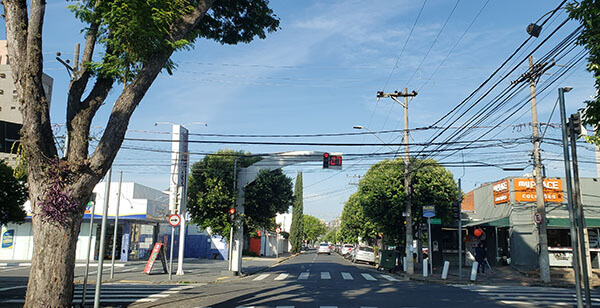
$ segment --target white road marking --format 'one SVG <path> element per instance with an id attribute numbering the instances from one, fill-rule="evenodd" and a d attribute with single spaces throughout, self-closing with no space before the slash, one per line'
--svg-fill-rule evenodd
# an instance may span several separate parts
<path id="1" fill-rule="evenodd" d="M 298 279 L 301 280 L 309 279 L 308 278 L 310 273 L 308 272 L 303 272 L 299 275 Z"/>
<path id="2" fill-rule="evenodd" d="M 352 275 L 351 274 L 346 272 L 342 272 L 341 274 L 342 274 L 343 279 L 348 280 L 352 280 L 354 279 Z"/>
<path id="3" fill-rule="evenodd" d="M 257 277 L 252 280 L 254 281 L 259 281 L 264 279 L 270 275 L 268 274 L 263 274 L 261 275 L 260 275 Z"/>
<path id="4" fill-rule="evenodd" d="M 320 308 L 337 308 L 337 306 L 320 306 Z"/>
<path id="5" fill-rule="evenodd" d="M 276 306 L 276 308 L 295 308 L 295 306 Z"/>
<path id="6" fill-rule="evenodd" d="M 22 286 L 17 286 L 2 288 L 0 288 L 0 292 L 5 291 L 16 289 L 24 288 L 28 288 L 27 287 L 26 285 Z"/>
<path id="7" fill-rule="evenodd" d="M 371 275 L 366 273 L 361 273 L 362 276 L 366 279 L 372 281 L 376 281 L 378 280 Z"/>
<path id="8" fill-rule="evenodd" d="M 290 274 L 285 273 L 281 273 L 281 274 L 277 276 L 274 280 L 282 280 L 286 279 L 289 275 Z"/>
<path id="9" fill-rule="evenodd" d="M 380 276 L 390 281 L 399 281 L 399 280 L 389 275 L 382 275 Z"/>
<path id="10" fill-rule="evenodd" d="M 321 272 L 321 279 L 331 279 L 330 273 L 328 272 Z"/>

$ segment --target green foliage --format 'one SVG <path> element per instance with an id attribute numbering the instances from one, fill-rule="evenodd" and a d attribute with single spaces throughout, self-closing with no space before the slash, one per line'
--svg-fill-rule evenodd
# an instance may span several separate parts
<path id="1" fill-rule="evenodd" d="M 365 239 L 371 239 L 375 238 L 377 234 L 377 230 L 374 223 L 365 216 L 362 206 L 360 205 L 358 192 L 353 194 L 352 194 L 346 202 L 341 216 L 341 225 L 339 229 L 339 233 L 337 236 L 338 240 L 344 243 L 358 243 L 358 238 Z"/>
<path id="2" fill-rule="evenodd" d="M 271 219 L 278 213 L 283 213 L 287 212 L 293 201 L 292 183 L 292 179 L 286 176 L 281 169 L 276 169 L 272 171 L 262 169 L 255 180 L 246 186 L 245 191 L 245 204 L 244 202 L 246 220 L 248 224 L 256 228 L 271 228 L 273 224 Z"/>
<path id="3" fill-rule="evenodd" d="M 25 220 L 26 214 L 23 208 L 23 204 L 28 200 L 28 192 L 23 178 L 18 179 L 13 176 L 13 169 L 2 160 L 0 160 L 0 201 L 0 225 L 11 223 L 20 223 Z"/>
<path id="4" fill-rule="evenodd" d="M 170 53 L 175 50 L 191 48 L 195 40 L 200 37 L 214 40 L 222 44 L 249 43 L 256 37 L 264 39 L 267 32 L 273 32 L 279 29 L 279 19 L 268 6 L 269 0 L 223 0 L 215 1 L 206 15 L 186 37 L 174 39 L 171 34 L 174 24 L 180 21 L 184 15 L 191 13 L 200 0 L 127 0 L 97 1 L 81 0 L 68 7 L 75 13 L 76 17 L 86 24 L 97 24 L 100 36 L 98 42 L 106 48 L 101 61 L 87 64 L 102 76 L 115 78 L 120 81 L 131 81 L 144 64 L 157 55 Z M 170 60 L 165 67 L 169 73 L 176 67 Z"/>
<path id="5" fill-rule="evenodd" d="M 323 238 L 323 241 L 327 242 L 336 243 L 338 242 L 338 238 L 337 236 L 338 232 L 338 228 L 333 228 L 327 232 Z"/>
<path id="6" fill-rule="evenodd" d="M 385 243 L 390 244 L 403 243 L 405 230 L 399 227 L 405 224 L 403 213 L 406 209 L 406 196 L 404 184 L 404 173 L 405 167 L 403 159 L 392 160 L 384 160 L 372 166 L 360 182 L 358 192 L 350 197 L 344 208 L 342 218 L 343 240 L 353 242 L 359 236 L 369 242 L 378 234 L 383 233 Z M 426 222 L 422 215 L 422 205 L 436 205 L 436 217 L 442 218 L 443 222 L 448 223 L 452 221 L 451 204 L 457 200 L 457 187 L 451 173 L 432 159 L 422 160 L 413 159 L 411 163 L 412 175 L 412 217 L 416 228 L 418 223 Z"/>
<path id="7" fill-rule="evenodd" d="M 302 173 L 298 172 L 295 184 L 294 191 L 294 197 L 292 215 L 292 220 L 290 234 L 290 243 L 292 247 L 291 252 L 294 253 L 300 253 L 303 237 L 304 228 L 303 225 L 303 184 Z"/>
<path id="8" fill-rule="evenodd" d="M 309 242 L 313 242 L 317 240 L 320 236 L 324 235 L 327 231 L 326 224 L 321 221 L 315 217 L 310 215 L 303 215 L 304 234 L 304 238 Z"/>
<path id="9" fill-rule="evenodd" d="M 567 8 L 570 18 L 580 21 L 583 26 L 583 28 L 577 40 L 577 44 L 585 47 L 589 53 L 587 70 L 593 73 L 595 80 L 595 88 L 600 91 L 600 1 L 596 0 L 585 0 L 577 1 L 577 0 L 568 4 Z M 585 124 L 597 126 L 600 122 L 600 98 L 597 91 L 594 99 L 586 101 L 587 107 L 586 114 L 583 120 Z M 600 129 L 596 129 L 594 136 L 586 140 L 600 146 Z"/>
<path id="10" fill-rule="evenodd" d="M 233 190 L 233 180 L 234 160 L 239 156 L 237 170 L 250 165 L 257 161 L 258 158 L 248 157 L 249 153 L 245 153 L 242 151 L 235 152 L 230 150 L 219 150 L 217 153 L 205 156 L 202 160 L 193 164 L 191 170 L 188 187 L 188 201 L 187 206 L 194 223 L 196 223 L 205 228 L 210 227 L 213 233 L 225 236 L 229 235 L 230 227 L 228 209 L 234 205 L 235 197 Z"/>

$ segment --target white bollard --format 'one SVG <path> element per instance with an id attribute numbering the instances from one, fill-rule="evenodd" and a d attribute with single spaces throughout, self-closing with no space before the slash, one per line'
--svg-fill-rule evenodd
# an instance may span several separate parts
<path id="1" fill-rule="evenodd" d="M 478 263 L 477 261 L 473 261 L 471 272 L 471 275 L 470 280 L 475 282 L 477 274 Z"/>
<path id="2" fill-rule="evenodd" d="M 406 257 L 403 257 L 403 271 L 406 272 L 407 272 L 407 268 Z"/>
<path id="3" fill-rule="evenodd" d="M 442 276 L 441 278 L 445 280 L 446 278 L 447 280 L 447 277 L 449 269 L 450 262 L 449 261 L 445 261 L 444 264 L 443 269 Z"/>
<path id="4" fill-rule="evenodd" d="M 428 258 L 424 258 L 426 259 L 423 259 L 423 277 L 427 277 L 428 275 Z"/>

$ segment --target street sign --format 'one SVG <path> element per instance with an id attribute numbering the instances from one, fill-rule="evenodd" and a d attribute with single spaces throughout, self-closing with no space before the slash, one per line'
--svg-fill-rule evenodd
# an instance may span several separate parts
<path id="1" fill-rule="evenodd" d="M 180 224 L 181 220 L 180 216 L 176 214 L 173 214 L 169 216 L 168 221 L 171 226 L 174 227 L 178 226 Z"/>
<path id="2" fill-rule="evenodd" d="M 540 212 L 536 212 L 534 215 L 534 221 L 537 225 L 538 224 L 542 223 L 543 217 L 541 213 Z"/>
<path id="3" fill-rule="evenodd" d="M 435 217 L 435 205 L 423 205 L 423 217 L 429 218 L 434 217 Z"/>
<path id="4" fill-rule="evenodd" d="M 443 222 L 441 222 L 441 218 L 432 218 L 431 220 L 431 224 L 439 225 Z"/>
<path id="5" fill-rule="evenodd" d="M 276 228 L 276 232 L 278 235 L 281 231 L 281 228 L 279 227 Z"/>

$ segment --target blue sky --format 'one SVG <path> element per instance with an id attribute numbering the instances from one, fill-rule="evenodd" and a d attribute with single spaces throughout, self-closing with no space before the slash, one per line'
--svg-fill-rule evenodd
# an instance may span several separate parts
<path id="1" fill-rule="evenodd" d="M 180 66 L 173 76 L 163 74 L 158 77 L 131 119 L 129 137 L 167 139 L 171 128 L 167 125 L 153 126 L 158 120 L 178 123 L 207 122 L 208 126 L 188 125 L 191 134 L 213 133 L 224 134 L 294 134 L 353 133 L 353 125 L 363 125 L 375 132 L 403 128 L 403 112 L 401 107 L 389 99 L 376 100 L 376 91 L 419 90 L 418 96 L 409 103 L 410 128 L 427 127 L 463 100 L 489 76 L 527 37 L 526 26 L 557 6 L 561 1 L 518 1 L 428 0 L 417 20 L 423 1 L 271 1 L 271 7 L 281 19 L 281 30 L 249 44 L 226 46 L 210 41 L 199 41 L 193 50 L 180 52 L 172 58 Z M 299 170 L 304 172 L 304 212 L 329 221 L 340 215 L 344 202 L 357 188 L 352 185 L 377 159 L 351 160 L 348 155 L 343 171 L 323 170 L 319 164 L 303 164 L 283 169 L 293 178 Z M 51 113 L 53 123 L 64 123 L 68 74 L 54 58 L 56 51 L 62 52 L 63 58 L 72 58 L 75 43 L 83 43 L 82 27 L 65 7 L 67 2 L 53 1 L 48 5 L 44 31 L 45 71 L 55 79 Z M 502 166 L 508 162 L 520 161 L 527 162 L 531 144 L 512 144 L 508 139 L 529 136 L 532 128 L 514 126 L 531 122 L 530 110 L 527 106 L 509 119 L 506 124 L 489 135 L 507 139 L 504 146 L 462 151 L 445 158 L 442 162 L 478 161 Z M 114 172 L 124 170 L 124 180 L 137 182 L 159 189 L 167 189 L 170 153 L 122 149 L 115 162 Z M 581 62 L 538 96 L 539 120 L 547 123 L 556 100 L 558 87 L 569 85 L 575 89 L 567 94 L 567 111 L 571 113 L 583 106 L 582 102 L 595 93 L 592 76 Z M 222 148 L 241 149 L 255 153 L 308 150 L 361 154 L 388 151 L 386 147 L 327 147 L 305 146 L 226 145 L 193 143 L 189 146 L 192 153 L 210 153 Z M 495 167 L 483 168 L 449 167 L 455 178 L 463 178 L 463 190 L 468 191 L 483 183 L 531 172 L 531 163 L 525 163 L 525 172 L 507 172 Z M 333 143 L 382 143 L 373 134 L 360 136 L 260 139 L 190 136 L 190 140 L 232 140 L 295 141 Z M 560 147 L 550 144 L 542 144 L 548 176 L 563 176 Z M 572 21 L 566 24 L 533 55 L 540 58 L 579 25 Z M 567 17 L 563 9 L 546 25 L 540 38 L 532 40 L 525 48 L 528 53 Z M 116 86 L 94 123 L 98 137 L 121 86 Z M 124 146 L 169 151 L 169 143 L 125 141 Z M 425 143 L 438 129 L 411 133 L 411 143 Z M 528 69 L 524 63 L 500 85 L 504 87 Z M 580 168 L 583 176 L 596 176 L 595 164 L 583 163 Z M 581 146 L 579 159 L 585 162 L 593 160 L 591 147 Z M 400 132 L 377 135 L 387 142 L 401 143 Z M 530 94 L 526 88 L 507 103 L 507 109 Z M 561 67 L 557 66 L 541 77 L 540 84 L 551 80 Z M 508 112 L 500 110 L 483 125 L 492 125 Z M 546 136 L 560 138 L 559 129 L 549 128 Z M 556 62 L 564 65 L 580 48 Z M 465 140 L 474 140 L 481 134 L 476 129 Z M 557 123 L 559 119 L 557 110 L 549 122 Z M 193 154 L 190 161 L 200 160 L 203 155 Z M 57 135 L 64 134 L 64 128 L 57 127 Z M 523 60 L 525 53 L 520 53 L 516 60 Z"/>

